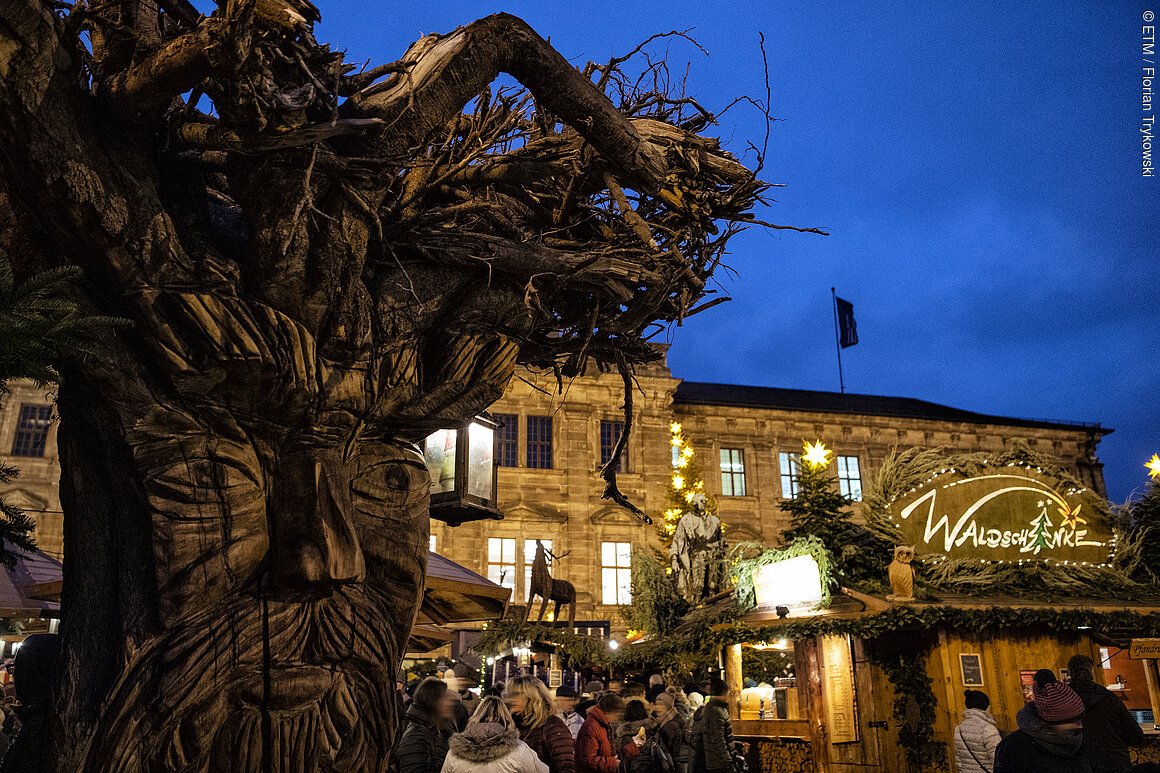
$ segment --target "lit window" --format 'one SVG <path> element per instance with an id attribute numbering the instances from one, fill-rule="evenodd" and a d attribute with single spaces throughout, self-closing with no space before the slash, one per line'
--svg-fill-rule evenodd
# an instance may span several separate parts
<path id="1" fill-rule="evenodd" d="M 723 496 L 746 496 L 746 486 L 744 460 L 742 449 L 730 448 L 721 448 L 720 453 L 720 465 Z"/>
<path id="2" fill-rule="evenodd" d="M 52 418 L 52 410 L 50 405 L 23 404 L 20 408 L 17 428 L 12 449 L 12 456 L 39 457 L 44 456 L 48 433 Z"/>
<path id="3" fill-rule="evenodd" d="M 622 421 L 601 421 L 600 428 L 600 463 L 602 467 L 611 458 L 613 451 L 623 432 L 624 425 Z M 620 455 L 616 468 L 617 473 L 627 471 L 628 452 L 627 445 Z"/>
<path id="4" fill-rule="evenodd" d="M 536 539 L 525 540 L 524 557 L 524 595 L 530 599 L 532 566 L 534 562 L 536 551 Z M 541 539 L 540 541 L 548 552 L 552 552 L 552 540 Z"/>
<path id="5" fill-rule="evenodd" d="M 503 587 L 515 590 L 516 584 L 516 568 L 515 564 L 516 542 L 515 538 L 488 538 L 487 569 L 487 576 L 489 580 Z"/>
<path id="6" fill-rule="evenodd" d="M 799 473 L 798 453 L 779 452 L 779 473 L 782 497 L 786 499 L 796 498 L 799 491 L 798 477 Z"/>
<path id="7" fill-rule="evenodd" d="M 843 495 L 850 497 L 854 501 L 861 501 L 862 495 L 862 485 L 860 471 L 859 460 L 857 456 L 837 456 L 837 463 L 838 476 L 840 491 Z"/>
<path id="8" fill-rule="evenodd" d="M 551 416 L 527 416 L 527 467 L 535 469 L 551 469 L 553 465 L 552 452 L 552 437 L 553 421 Z"/>
<path id="9" fill-rule="evenodd" d="M 518 416 L 507 414 L 497 414 L 492 416 L 499 425 L 497 432 L 498 442 L 498 465 L 506 467 L 518 467 Z"/>
<path id="10" fill-rule="evenodd" d="M 429 535 L 429 552 L 436 552 L 437 540 L 436 535 Z"/>
<path id="11" fill-rule="evenodd" d="M 602 542 L 602 603 L 608 605 L 631 605 L 631 544 L 624 542 Z"/>

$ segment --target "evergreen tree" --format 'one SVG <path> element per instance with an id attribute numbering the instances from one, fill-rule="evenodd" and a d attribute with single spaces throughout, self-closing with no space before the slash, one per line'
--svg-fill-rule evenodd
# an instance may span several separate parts
<path id="1" fill-rule="evenodd" d="M 96 331 L 126 324 L 122 320 L 86 315 L 72 297 L 73 285 L 83 275 L 80 267 L 63 267 L 35 274 L 22 283 L 17 284 L 8 255 L 0 249 L 0 399 L 7 395 L 7 382 L 16 379 L 30 379 L 41 385 L 57 381 L 52 363 L 65 354 L 77 357 L 92 357 L 100 351 Z M 37 546 L 31 534 L 36 524 L 19 508 L 0 499 L 0 563 L 10 568 L 18 557 L 10 549 L 32 550 Z M 0 485 L 8 485 L 20 472 L 14 467 L 0 465 Z"/>
<path id="2" fill-rule="evenodd" d="M 1127 504 L 1128 525 L 1133 543 L 1138 546 L 1139 556 L 1139 567 L 1136 573 L 1138 577 L 1155 582 L 1160 581 L 1160 480 L 1152 479 L 1143 495 Z"/>
<path id="3" fill-rule="evenodd" d="M 806 455 L 792 463 L 797 474 L 797 492 L 794 497 L 784 500 L 781 505 L 782 510 L 790 515 L 790 527 L 782 536 L 786 544 L 808 536 L 818 537 L 840 567 L 844 555 L 853 542 L 856 533 L 852 523 L 851 498 L 840 493 L 836 476 L 830 475 L 828 458 L 821 464 L 822 457 L 811 457 L 810 449 L 820 448 L 820 444 L 813 446 L 806 444 Z M 823 456 L 829 456 L 822 447 Z"/>
<path id="4" fill-rule="evenodd" d="M 673 422 L 670 426 L 670 442 L 672 465 L 672 474 L 668 491 L 668 503 L 658 528 L 666 553 L 671 543 L 678 524 L 683 514 L 691 509 L 693 498 L 699 493 L 704 493 L 705 486 L 692 441 L 684 435 L 681 423 Z M 706 511 L 715 514 L 715 502 L 709 498 Z"/>

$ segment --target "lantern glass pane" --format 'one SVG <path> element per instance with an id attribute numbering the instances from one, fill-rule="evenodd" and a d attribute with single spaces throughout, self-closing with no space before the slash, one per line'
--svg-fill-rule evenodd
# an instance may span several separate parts
<path id="1" fill-rule="evenodd" d="M 455 481 L 456 447 L 456 430 L 439 429 L 426 438 L 424 450 L 425 461 L 431 476 L 431 493 L 435 494 L 454 491 Z"/>
<path id="2" fill-rule="evenodd" d="M 471 423 L 468 430 L 467 493 L 481 498 L 490 500 L 493 496 L 493 483 L 495 472 L 494 450 L 495 446 L 495 432 L 492 428 L 476 423 Z"/>

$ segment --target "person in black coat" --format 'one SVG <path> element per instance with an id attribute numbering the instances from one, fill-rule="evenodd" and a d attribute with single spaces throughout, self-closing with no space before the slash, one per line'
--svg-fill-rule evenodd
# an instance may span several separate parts
<path id="1" fill-rule="evenodd" d="M 1093 677 L 1094 660 L 1086 655 L 1075 655 L 1068 661 L 1068 669 L 1071 676 L 1070 686 L 1081 698 L 1085 706 L 1085 711 L 1082 717 L 1084 740 L 1084 753 L 1094 769 L 1106 770 L 1110 773 L 1120 773 L 1131 769 L 1131 760 L 1128 747 L 1141 745 L 1145 739 L 1143 730 L 1133 717 L 1122 700 L 1107 688 L 1094 682 Z"/>
<path id="2" fill-rule="evenodd" d="M 438 678 L 429 677 L 419 684 L 406 711 L 403 732 L 395 753 L 399 773 L 440 773 L 448 750 L 448 739 L 454 728 L 454 708 L 456 701 L 449 692 L 447 684 Z"/>
<path id="3" fill-rule="evenodd" d="M 732 773 L 737 768 L 733 757 L 747 752 L 747 745 L 734 741 L 728 702 L 728 687 L 720 678 L 712 678 L 707 685 L 709 697 L 705 704 L 695 715 L 692 737 L 691 770 L 695 773 Z"/>
<path id="4" fill-rule="evenodd" d="M 16 694 L 20 704 L 17 714 L 21 724 L 19 730 L 5 754 L 0 769 L 6 773 L 18 773 L 47 770 L 51 769 L 53 748 L 52 733 L 53 710 L 59 660 L 60 642 L 56 634 L 33 634 L 26 638 L 14 657 L 13 672 Z"/>
<path id="5" fill-rule="evenodd" d="M 993 773 L 1096 773 L 1083 752 L 1084 733 L 1080 718 L 1084 712 L 1084 704 L 1078 694 L 1067 685 L 1058 681 L 1051 669 L 1041 669 L 1035 673 L 1032 691 L 1035 699 L 1018 711 L 1016 718 L 1019 729 L 1006 737 L 998 746 Z"/>

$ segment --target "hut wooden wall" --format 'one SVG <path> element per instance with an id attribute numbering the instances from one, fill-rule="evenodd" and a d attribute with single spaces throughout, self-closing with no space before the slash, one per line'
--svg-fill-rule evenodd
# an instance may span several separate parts
<path id="1" fill-rule="evenodd" d="M 963 635 L 955 632 L 941 631 L 939 635 L 940 644 L 928 656 L 928 672 L 933 680 L 933 687 L 941 708 L 935 727 L 937 737 L 951 745 L 953 729 L 961 720 L 965 708 L 959 656 L 963 654 L 979 654 L 981 659 L 984 685 L 979 688 L 991 698 L 991 709 L 1001 730 L 1007 732 L 1017 729 L 1015 715 L 1024 705 L 1020 671 L 1050 668 L 1059 675 L 1073 654 L 1087 654 L 1098 662 L 1099 656 L 1098 645 L 1085 633 L 1078 631 L 1073 635 L 1006 635 L 999 637 L 983 635 Z M 1102 670 L 1096 669 L 1096 680 L 1102 678 Z"/>

